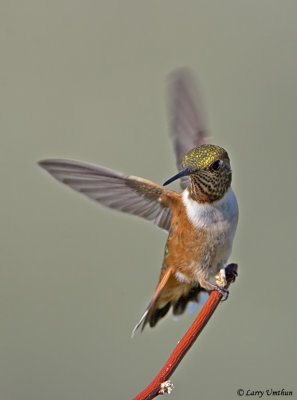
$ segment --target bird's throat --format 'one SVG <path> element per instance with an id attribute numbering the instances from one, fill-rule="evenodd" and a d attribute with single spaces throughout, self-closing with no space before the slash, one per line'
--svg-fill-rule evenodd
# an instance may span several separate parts
<path id="1" fill-rule="evenodd" d="M 191 198 L 201 204 L 209 203 L 210 204 L 219 200 L 222 198 L 230 186 L 231 179 L 227 182 L 221 182 L 209 179 L 208 177 L 198 177 L 194 175 L 190 175 L 190 184 L 188 188 L 190 198 Z"/>

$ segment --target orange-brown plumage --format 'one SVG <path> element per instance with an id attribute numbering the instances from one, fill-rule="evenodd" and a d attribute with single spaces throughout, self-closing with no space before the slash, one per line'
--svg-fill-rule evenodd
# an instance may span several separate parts
<path id="1" fill-rule="evenodd" d="M 209 249 L 210 245 L 207 239 L 207 232 L 202 229 L 197 230 L 188 218 L 185 207 L 183 203 L 181 194 L 169 191 L 161 199 L 172 209 L 171 227 L 165 248 L 163 263 L 159 280 L 159 283 L 170 268 L 171 273 L 164 287 L 159 291 L 157 286 L 156 291 L 154 295 L 155 301 L 150 305 L 149 310 L 142 326 L 142 329 L 148 323 L 153 326 L 163 317 L 172 305 L 174 314 L 180 314 L 185 310 L 186 306 L 189 301 L 196 301 L 200 292 L 207 289 L 201 286 L 199 280 L 204 281 L 204 274 L 201 274 L 198 280 L 196 264 L 197 260 L 201 260 L 205 254 L 209 253 Z M 178 278 L 183 276 L 183 280 Z M 182 302 L 182 307 L 179 303 Z"/>

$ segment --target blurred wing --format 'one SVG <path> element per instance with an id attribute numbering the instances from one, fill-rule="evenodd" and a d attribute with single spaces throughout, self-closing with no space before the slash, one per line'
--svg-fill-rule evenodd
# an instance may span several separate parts
<path id="1" fill-rule="evenodd" d="M 156 225 L 165 230 L 169 231 L 171 223 L 171 210 L 161 201 L 165 191 L 162 187 L 144 179 L 132 176 L 127 176 L 121 173 L 99 166 L 84 163 L 77 161 L 55 159 L 41 160 L 38 164 L 59 181 L 67 185 L 104 206 L 120 211 L 139 216 L 148 220 L 154 220 Z"/>
<path id="2" fill-rule="evenodd" d="M 186 152 L 197 146 L 204 144 L 208 142 L 208 136 L 202 116 L 201 104 L 198 100 L 197 89 L 190 71 L 186 68 L 182 68 L 172 73 L 169 77 L 168 105 L 169 113 L 170 133 L 173 140 L 178 171 L 182 169 L 182 159 Z M 182 189 L 186 188 L 189 182 L 187 176 L 181 179 Z"/>

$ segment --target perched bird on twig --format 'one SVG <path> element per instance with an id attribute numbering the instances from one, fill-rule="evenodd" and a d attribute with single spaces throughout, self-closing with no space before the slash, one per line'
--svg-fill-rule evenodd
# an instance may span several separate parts
<path id="1" fill-rule="evenodd" d="M 170 128 L 179 172 L 161 186 L 145 179 L 120 173 L 106 168 L 77 161 L 58 159 L 40 160 L 39 165 L 50 173 L 56 179 L 104 206 L 135 215 L 154 221 L 156 225 L 168 232 L 168 236 L 159 281 L 152 298 L 140 320 L 134 328 L 133 333 L 140 327 L 144 328 L 147 323 L 152 327 L 172 308 L 175 315 L 182 314 L 190 301 L 198 301 L 201 291 L 220 290 L 212 281 L 220 269 L 225 267 L 230 255 L 238 217 L 238 208 L 236 198 L 231 188 L 231 171 L 230 162 L 227 152 L 221 147 L 207 143 L 209 139 L 200 114 L 194 83 L 188 70 L 182 69 L 171 74 L 169 96 Z M 178 193 L 163 187 L 179 178 L 183 192 Z"/>

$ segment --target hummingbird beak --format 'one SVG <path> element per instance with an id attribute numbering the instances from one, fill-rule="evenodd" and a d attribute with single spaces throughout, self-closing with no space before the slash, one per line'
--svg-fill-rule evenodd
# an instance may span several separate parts
<path id="1" fill-rule="evenodd" d="M 163 185 L 164 186 L 168 185 L 169 184 L 177 179 L 178 179 L 185 176 L 192 174 L 194 172 L 188 167 L 185 168 L 177 174 L 171 178 L 166 181 Z"/>

